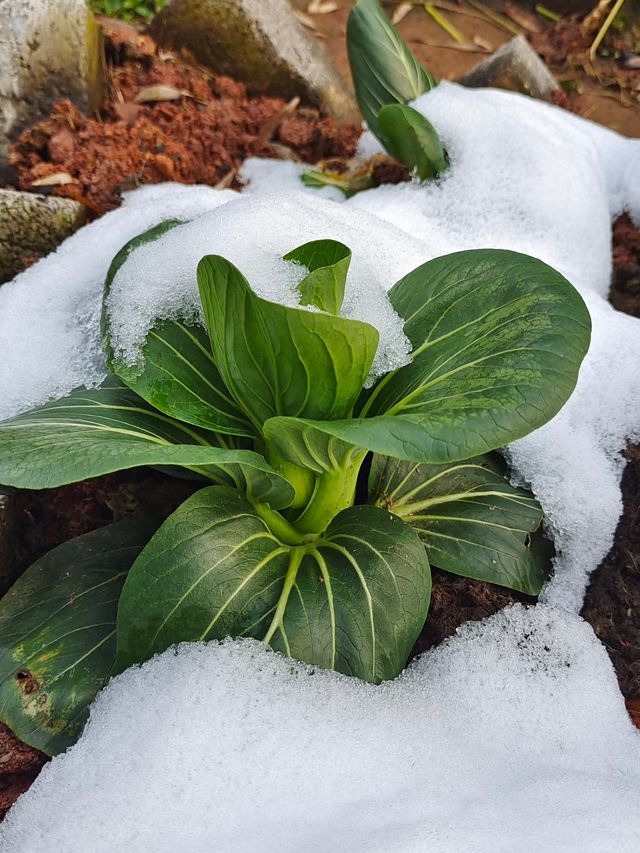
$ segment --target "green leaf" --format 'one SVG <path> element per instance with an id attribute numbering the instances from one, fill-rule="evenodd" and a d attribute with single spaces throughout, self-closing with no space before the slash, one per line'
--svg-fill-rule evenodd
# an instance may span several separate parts
<path id="1" fill-rule="evenodd" d="M 265 420 L 275 415 L 284 415 L 330 419 L 348 417 L 368 375 L 378 343 L 378 332 L 371 325 L 357 321 L 268 302 L 254 294 L 245 278 L 235 266 L 220 256 L 206 256 L 198 265 L 198 282 L 214 358 L 225 384 L 237 402 L 260 430 Z"/>
<path id="2" fill-rule="evenodd" d="M 121 470 L 145 465 L 158 466 L 181 466 L 197 472 L 215 481 L 236 486 L 246 492 L 252 499 L 268 504 L 275 509 L 287 507 L 293 498 L 293 487 L 256 452 L 210 446 L 213 435 L 175 421 L 157 411 L 113 378 L 98 389 L 75 391 L 68 397 L 0 423 L 0 483 L 19 488 L 50 488 Z"/>
<path id="3" fill-rule="evenodd" d="M 369 501 L 401 517 L 416 529 L 426 548 L 431 564 L 452 573 L 501 585 L 531 595 L 538 595 L 551 570 L 552 546 L 543 538 L 540 528 L 544 512 L 530 491 L 511 486 L 505 477 L 505 467 L 498 454 L 488 454 L 454 464 L 440 466 L 403 462 L 386 457 L 374 456 L 369 481 Z"/>
<path id="4" fill-rule="evenodd" d="M 299 284 L 300 300 L 301 305 L 313 305 L 322 310 L 335 315 L 339 314 L 343 301 L 347 275 L 351 259 L 351 250 L 340 242 L 326 239 L 307 242 L 284 256 L 284 260 L 296 261 L 310 271 Z"/>
<path id="5" fill-rule="evenodd" d="M 301 468 L 319 474 L 339 468 L 346 457 L 363 446 L 357 444 L 346 442 L 334 436 L 322 427 L 331 428 L 332 424 L 308 421 L 301 419 L 282 417 L 268 419 L 264 425 L 264 435 L 269 448 L 274 448 L 277 456 Z"/>
<path id="6" fill-rule="evenodd" d="M 560 273 L 537 259 L 514 252 L 488 249 L 461 252 L 438 258 L 419 267 L 396 284 L 389 293 L 394 308 L 406 320 L 404 329 L 413 346 L 412 362 L 380 379 L 360 411 L 360 416 L 392 415 L 397 422 L 395 440 L 388 441 L 388 430 L 379 425 L 381 445 L 386 442 L 388 449 L 371 448 L 390 456 L 436 463 L 463 459 L 512 442 L 546 423 L 559 411 L 574 390 L 581 362 L 588 350 L 591 326 L 589 313 L 579 294 Z"/>
<path id="7" fill-rule="evenodd" d="M 392 104 L 382 108 L 379 114 L 379 123 L 387 141 L 386 146 L 387 152 L 403 162 L 423 180 L 433 179 L 444 172 L 447 167 L 447 158 L 436 131 L 427 119 L 416 110 L 403 104 Z"/>
<path id="8" fill-rule="evenodd" d="M 224 487 L 208 487 L 191 497 L 166 521 L 137 560 L 123 590 L 118 613 L 118 666 L 123 667 L 139 662 L 177 642 L 242 636 L 260 639 L 293 658 L 376 682 L 396 676 L 402 670 L 427 615 L 431 586 L 429 565 L 423 545 L 411 527 L 386 511 L 368 506 L 350 508 L 339 514 L 322 537 L 299 546 L 283 546 L 240 494 Z"/>
<path id="9" fill-rule="evenodd" d="M 577 291 L 556 271 L 539 260 L 521 254 L 500 250 L 472 250 L 437 258 L 412 271 L 390 291 L 391 303 L 405 321 L 405 330 L 414 348 L 411 363 L 383 377 L 364 399 L 356 418 L 327 421 L 275 417 L 265 424 L 265 436 L 281 457 L 300 466 L 302 459 L 320 453 L 331 437 L 342 443 L 404 460 L 439 464 L 469 458 L 515 441 L 550 420 L 568 399 L 576 383 L 580 365 L 589 345 L 591 324 L 588 311 Z"/>
<path id="10" fill-rule="evenodd" d="M 31 566 L 0 601 L 0 718 L 22 741 L 50 755 L 59 753 L 76 741 L 88 716 L 88 706 L 110 676 L 115 660 L 116 648 L 115 627 L 118 598 L 128 570 L 158 525 L 131 519 L 107 526 L 60 545 Z"/>
<path id="11" fill-rule="evenodd" d="M 349 59 L 357 97 L 361 112 L 370 129 L 387 148 L 389 140 L 378 118 L 381 108 L 389 104 L 406 103 L 435 87 L 436 81 L 418 62 L 388 18 L 377 0 L 359 0 L 350 13 L 347 29 L 347 44 Z"/>
<path id="12" fill-rule="evenodd" d="M 207 332 L 199 326 L 190 326 L 180 321 L 160 321 L 150 331 L 143 346 L 140 364 L 131 365 L 114 354 L 109 311 L 109 297 L 115 277 L 130 255 L 136 248 L 159 239 L 162 235 L 183 223 L 178 220 L 167 220 L 129 241 L 114 258 L 105 281 L 101 322 L 102 339 L 109 369 L 141 397 L 163 413 L 191 424 L 219 433 L 249 437 L 254 434 L 250 423 L 230 396 L 213 361 Z"/>

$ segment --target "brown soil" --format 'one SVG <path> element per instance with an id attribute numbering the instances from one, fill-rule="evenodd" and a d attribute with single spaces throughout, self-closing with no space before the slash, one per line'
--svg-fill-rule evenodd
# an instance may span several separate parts
<path id="1" fill-rule="evenodd" d="M 592 576 L 582 613 L 607 648 L 616 672 L 623 695 L 632 701 L 635 697 L 640 712 L 640 468 L 640 446 L 629 446 L 626 455 L 628 460 L 622 483 L 624 510 L 617 529 L 613 548 Z"/>
<path id="2" fill-rule="evenodd" d="M 337 127 L 332 118 L 321 117 L 316 110 L 292 105 L 279 98 L 248 97 L 245 86 L 228 78 L 217 76 L 190 61 L 189 57 L 158 50 L 152 40 L 134 28 L 106 20 L 105 24 L 109 93 L 97 118 L 85 118 L 68 102 L 57 103 L 50 117 L 24 132 L 11 151 L 10 162 L 15 172 L 15 183 L 20 189 L 46 191 L 84 201 L 95 213 L 102 213 L 118 205 L 122 192 L 147 183 L 171 181 L 237 186 L 236 169 L 247 156 L 288 157 L 314 162 L 327 157 L 351 157 L 359 131 L 355 126 Z M 62 174 L 63 184 L 41 187 L 37 182 Z"/>
<path id="3" fill-rule="evenodd" d="M 7 727 L 0 723 L 0 821 L 6 813 L 20 795 L 28 789 L 46 761 L 46 756 L 18 740 Z"/>
<path id="4" fill-rule="evenodd" d="M 543 4 L 556 11 L 574 15 L 554 24 L 533 12 L 536 1 L 516 3 L 511 0 L 484 0 L 484 8 L 490 7 L 489 14 L 471 0 L 441 0 L 438 8 L 463 36 L 464 44 L 457 44 L 433 19 L 419 2 L 401 21 L 397 27 L 420 61 L 438 79 L 458 80 L 491 52 L 520 32 L 524 34 L 549 64 L 553 72 L 568 90 L 561 94 L 560 105 L 629 136 L 640 136 L 640 111 L 638 107 L 640 91 L 640 71 L 622 68 L 624 59 L 637 48 L 635 32 L 610 30 L 594 64 L 589 61 L 587 53 L 593 37 L 581 37 L 579 30 L 580 14 L 595 6 L 595 1 L 571 2 L 550 1 Z M 340 71 L 348 78 L 349 72 L 345 40 L 347 17 L 356 0 L 336 0 L 337 11 L 309 16 L 315 32 L 323 41 Z M 390 16 L 399 5 L 399 0 L 389 0 L 383 4 Z M 308 7 L 308 0 L 292 0 L 294 6 L 303 11 Z M 512 9 L 526 26 L 521 26 L 505 12 Z M 495 11 L 507 18 L 501 24 L 489 15 Z"/>
<path id="5" fill-rule="evenodd" d="M 614 226 L 613 253 L 615 272 L 615 276 L 610 296 L 611 303 L 619 310 L 640 318 L 640 229 L 634 228 L 629 217 L 625 214 L 618 219 Z"/>

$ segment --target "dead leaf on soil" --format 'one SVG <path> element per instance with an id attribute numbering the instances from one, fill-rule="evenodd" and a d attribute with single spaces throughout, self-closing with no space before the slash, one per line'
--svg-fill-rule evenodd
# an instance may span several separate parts
<path id="1" fill-rule="evenodd" d="M 331 0 L 310 0 L 310 1 L 307 7 L 307 13 L 311 15 L 316 14 L 322 15 L 323 14 L 329 14 L 339 9 L 339 5 Z"/>
<path id="2" fill-rule="evenodd" d="M 488 53 L 493 53 L 495 49 L 492 43 L 486 39 L 478 35 L 474 35 L 472 40 L 475 45 Z"/>
<path id="3" fill-rule="evenodd" d="M 413 38 L 408 41 L 413 44 L 420 44 L 424 46 L 441 49 L 454 50 L 470 53 L 491 53 L 493 49 L 472 43 L 445 43 L 429 42 L 421 39 Z"/>
<path id="4" fill-rule="evenodd" d="M 183 97 L 193 97 L 190 93 L 165 84 L 157 84 L 142 88 L 135 97 L 133 102 L 137 104 L 152 103 L 157 102 L 178 100 Z"/>
<path id="5" fill-rule="evenodd" d="M 414 5 L 410 2 L 400 2 L 395 8 L 391 20 L 394 25 L 396 25 L 402 21 L 408 14 L 412 9 Z"/>
<path id="6" fill-rule="evenodd" d="M 67 172 L 57 172 L 35 180 L 31 184 L 32 187 L 45 187 L 62 186 L 78 182 Z"/>

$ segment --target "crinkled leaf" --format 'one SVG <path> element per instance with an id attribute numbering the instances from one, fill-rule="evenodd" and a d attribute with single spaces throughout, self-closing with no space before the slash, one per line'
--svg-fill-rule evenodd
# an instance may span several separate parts
<path id="1" fill-rule="evenodd" d="M 287 507 L 293 498 L 293 487 L 257 453 L 246 450 L 229 449 L 211 446 L 212 434 L 175 421 L 151 407 L 115 379 L 109 379 L 98 390 L 78 390 L 65 398 L 0 423 L 0 484 L 22 488 L 50 488 L 121 470 L 145 465 L 160 466 L 181 466 L 200 473 L 216 482 L 234 485 L 246 492 L 254 499 L 277 508 Z"/>
<path id="2" fill-rule="evenodd" d="M 141 246 L 154 241 L 183 222 L 176 220 L 168 220 L 129 241 L 114 258 L 105 281 L 101 322 L 102 338 L 109 369 L 141 397 L 162 412 L 185 422 L 217 432 L 239 436 L 253 436 L 251 424 L 228 393 L 213 360 L 207 333 L 204 329 L 175 320 L 160 321 L 149 331 L 142 349 L 140 363 L 130 364 L 114 352 L 109 309 L 109 297 L 114 279 L 132 251 Z"/>
<path id="3" fill-rule="evenodd" d="M 239 270 L 221 256 L 205 256 L 198 266 L 198 282 L 214 358 L 225 384 L 237 402 L 260 430 L 265 420 L 275 415 L 327 418 L 348 417 L 368 375 L 378 345 L 378 331 L 366 323 L 269 302 L 257 296 Z"/>
<path id="4" fill-rule="evenodd" d="M 350 13 L 347 29 L 347 44 L 350 65 L 356 93 L 361 112 L 370 129 L 386 147 L 389 141 L 378 118 L 381 108 L 388 104 L 407 103 L 435 87 L 436 81 L 419 63 L 389 20 L 377 0 L 359 0 Z"/>
<path id="5" fill-rule="evenodd" d="M 166 521 L 137 560 L 123 590 L 118 615 L 118 665 L 122 667 L 139 662 L 177 642 L 242 636 L 260 639 L 293 658 L 376 682 L 396 676 L 402 670 L 426 617 L 430 595 L 430 572 L 425 550 L 413 528 L 381 509 L 368 506 L 349 508 L 338 515 L 322 538 L 302 546 L 281 545 L 241 495 L 226 487 L 209 487 L 192 496 Z"/>
<path id="6" fill-rule="evenodd" d="M 351 259 L 351 250 L 340 242 L 329 239 L 312 241 L 302 245 L 285 255 L 284 260 L 295 261 L 310 270 L 299 285 L 300 301 L 301 305 L 312 305 L 331 314 L 337 315 L 342 305 L 348 271 Z"/>
<path id="7" fill-rule="evenodd" d="M 403 104 L 392 104 L 382 108 L 377 119 L 385 135 L 387 152 L 403 162 L 422 180 L 432 179 L 443 173 L 447 167 L 447 158 L 436 131 L 427 119 L 415 109 Z"/>
<path id="8" fill-rule="evenodd" d="M 116 649 L 115 626 L 118 599 L 128 570 L 158 525 L 133 519 L 109 525 L 60 545 L 29 567 L 0 602 L 0 719 L 24 742 L 50 755 L 63 751 L 78 738 L 88 715 L 88 706 L 110 676 L 115 660 Z"/>
<path id="9" fill-rule="evenodd" d="M 560 273 L 537 259 L 514 252 L 488 249 L 460 252 L 432 260 L 405 276 L 389 293 L 394 308 L 405 320 L 404 330 L 413 345 L 412 362 L 380 379 L 358 414 L 379 421 L 378 415 L 391 415 L 398 424 L 390 427 L 383 422 L 375 427 L 381 442 L 364 445 L 390 456 L 436 463 L 463 459 L 512 442 L 544 424 L 559 411 L 573 391 L 590 339 L 590 315 L 579 293 Z M 389 442 L 389 428 L 397 433 Z M 349 440 L 342 429 L 337 436 Z"/>
<path id="10" fill-rule="evenodd" d="M 504 466 L 497 454 L 489 454 L 457 463 L 440 466 L 405 462 L 374 455 L 369 480 L 369 501 L 400 516 L 417 530 L 426 548 L 431 564 L 449 572 L 515 589 L 530 595 L 538 595 L 550 572 L 553 548 L 543 537 L 540 528 L 543 516 L 541 506 L 529 491 L 511 486 L 504 476 Z"/>
<path id="11" fill-rule="evenodd" d="M 294 418 L 278 417 L 266 421 L 264 427 L 264 434 L 269 447 L 275 449 L 277 456 L 299 467 L 317 474 L 334 470 L 341 466 L 347 456 L 363 446 L 343 441 L 324 430 L 322 422 L 312 422 Z"/>

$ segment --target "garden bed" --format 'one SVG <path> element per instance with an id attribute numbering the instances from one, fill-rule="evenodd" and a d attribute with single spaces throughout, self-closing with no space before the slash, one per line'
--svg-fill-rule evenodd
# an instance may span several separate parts
<path id="1" fill-rule="evenodd" d="M 179 65 L 175 57 L 158 59 L 146 43 L 134 57 L 124 55 L 113 76 L 127 109 L 116 109 L 119 96 L 105 108 L 106 122 L 81 119 L 66 106 L 59 107 L 49 121 L 24 134 L 13 158 L 22 188 L 32 188 L 35 181 L 64 171 L 73 181 L 53 187 L 53 192 L 81 199 L 97 214 L 116 206 L 120 192 L 140 183 L 172 180 L 230 185 L 237 181 L 236 168 L 247 154 L 282 156 L 281 144 L 309 163 L 327 157 L 349 157 L 357 134 L 354 129 L 338 130 L 331 121 L 304 110 L 290 110 L 278 99 L 247 99 L 242 87 L 232 81 L 215 80 L 201 70 Z M 130 514 L 148 501 L 165 516 L 191 491 L 190 485 L 143 471 L 133 474 L 113 475 L 81 485 L 21 495 L 23 567 L 56 544 Z M 640 608 L 640 589 L 635 556 L 639 543 L 637 521 L 640 482 L 637 450 L 631 447 L 623 484 L 625 512 L 617 531 L 615 546 L 593 577 L 583 613 L 610 651 L 623 694 L 632 701 L 638 694 L 638 629 L 629 613 Z M 462 622 L 486 617 L 513 601 L 527 601 L 527 597 L 482 583 L 435 573 L 430 619 L 413 653 L 426 650 L 451 635 Z M 638 317 L 639 233 L 624 216 L 616 223 L 614 253 L 616 275 L 611 300 L 617 308 Z M 8 768 L 4 802 L 7 806 L 40 768 L 41 756 L 16 744 L 4 746 Z M 160 83 L 191 92 L 177 103 L 142 106 L 132 104 L 139 89 Z M 185 132 L 191 139 L 208 139 L 205 148 L 184 146 Z M 123 139 L 132 138 L 130 153 L 121 160 Z M 105 167 L 95 169 L 99 159 Z"/>

